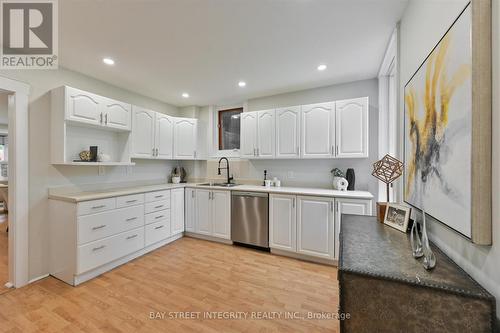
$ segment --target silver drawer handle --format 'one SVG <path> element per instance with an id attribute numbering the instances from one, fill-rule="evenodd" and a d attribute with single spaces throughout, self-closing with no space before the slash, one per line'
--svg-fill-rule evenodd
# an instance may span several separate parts
<path id="1" fill-rule="evenodd" d="M 156 216 L 155 219 L 159 219 L 164 217 L 164 215 L 159 215 L 161 216 Z"/>
<path id="2" fill-rule="evenodd" d="M 157 230 L 160 229 L 164 227 L 164 225 L 160 225 L 162 226 L 158 226 L 153 229 Z"/>
<path id="3" fill-rule="evenodd" d="M 92 230 L 96 230 L 101 229 L 107 226 L 105 225 L 102 225 L 94 227 L 93 226 Z"/>
<path id="4" fill-rule="evenodd" d="M 129 236 L 125 239 L 129 240 L 135 238 L 139 235 L 136 234 L 135 235 Z"/>
<path id="5" fill-rule="evenodd" d="M 165 205 L 158 205 L 160 206 L 156 206 L 153 208 L 158 209 L 156 208 L 161 208 Z"/>
<path id="6" fill-rule="evenodd" d="M 155 196 L 155 198 L 161 198 L 164 196 L 162 195 L 159 195 Z"/>
<path id="7" fill-rule="evenodd" d="M 98 209 L 106 207 L 106 205 L 99 205 L 97 206 L 93 206 L 92 209 Z"/>
<path id="8" fill-rule="evenodd" d="M 130 200 L 126 201 L 126 203 L 133 203 L 137 201 L 138 200 Z"/>
<path id="9" fill-rule="evenodd" d="M 106 246 L 105 245 L 101 245 L 101 246 L 93 248 L 92 251 L 97 251 L 105 248 Z"/>
<path id="10" fill-rule="evenodd" d="M 126 219 L 127 223 L 129 221 L 132 221 L 137 219 L 137 217 L 134 217 Z"/>

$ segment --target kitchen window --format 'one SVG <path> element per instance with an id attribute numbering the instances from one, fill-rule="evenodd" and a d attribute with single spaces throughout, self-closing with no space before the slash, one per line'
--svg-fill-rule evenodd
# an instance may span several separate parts
<path id="1" fill-rule="evenodd" d="M 243 111 L 243 107 L 238 107 L 240 108 L 235 108 L 219 110 L 217 112 L 218 145 L 218 150 L 240 150 L 240 115 Z"/>

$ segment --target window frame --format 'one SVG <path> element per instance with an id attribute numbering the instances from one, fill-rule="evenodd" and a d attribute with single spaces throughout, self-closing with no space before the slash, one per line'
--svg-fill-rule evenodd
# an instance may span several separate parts
<path id="1" fill-rule="evenodd" d="M 211 124 L 209 128 L 212 132 L 212 139 L 210 152 L 210 156 L 213 158 L 227 157 L 234 158 L 240 158 L 240 149 L 224 150 L 219 150 L 219 130 L 218 126 L 219 122 L 219 111 L 237 109 L 242 108 L 242 113 L 246 111 L 246 103 L 240 103 L 242 104 L 224 105 L 215 105 L 209 107 L 210 119 Z"/>
<path id="2" fill-rule="evenodd" d="M 238 150 L 239 152 L 239 148 L 222 150 L 220 148 L 222 144 L 222 126 L 221 128 L 222 114 L 225 112 L 230 112 L 238 110 L 241 110 L 241 113 L 243 113 L 243 107 L 239 107 L 235 108 L 232 108 L 228 109 L 224 108 L 217 111 L 217 121 L 216 125 L 218 141 L 217 139 L 217 150 L 222 151 L 233 151 Z"/>

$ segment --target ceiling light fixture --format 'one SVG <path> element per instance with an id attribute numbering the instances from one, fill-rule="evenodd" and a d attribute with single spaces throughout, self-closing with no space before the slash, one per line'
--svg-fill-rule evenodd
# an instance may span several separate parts
<path id="1" fill-rule="evenodd" d="M 327 66 L 324 64 L 320 64 L 317 68 L 318 71 L 322 71 L 326 70 Z"/>
<path id="2" fill-rule="evenodd" d="M 113 59 L 109 58 L 103 58 L 103 62 L 108 65 L 114 65 L 115 63 L 115 61 Z"/>
<path id="3" fill-rule="evenodd" d="M 185 98 L 189 98 L 189 94 L 187 93 L 182 93 L 182 97 Z"/>
<path id="4" fill-rule="evenodd" d="M 239 87 L 245 87 L 246 86 L 246 82 L 242 81 L 239 81 L 238 84 Z"/>

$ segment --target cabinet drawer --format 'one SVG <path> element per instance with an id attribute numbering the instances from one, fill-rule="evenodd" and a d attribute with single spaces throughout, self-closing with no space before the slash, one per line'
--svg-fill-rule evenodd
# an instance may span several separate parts
<path id="1" fill-rule="evenodd" d="M 166 199 L 170 200 L 170 190 L 162 190 L 164 191 L 160 191 L 150 192 L 145 194 L 145 198 L 146 202 L 151 202 L 155 201 L 166 200 Z"/>
<path id="2" fill-rule="evenodd" d="M 170 198 L 167 200 L 165 200 L 147 203 L 145 205 L 145 213 L 147 214 L 155 212 L 162 210 L 169 209 L 170 207 Z"/>
<path id="3" fill-rule="evenodd" d="M 171 224 L 169 220 L 164 220 L 159 222 L 151 224 L 145 226 L 145 247 L 155 243 L 170 237 L 171 233 Z"/>
<path id="4" fill-rule="evenodd" d="M 144 248 L 144 228 L 140 227 L 123 233 L 100 240 L 78 247 L 77 270 L 76 274 L 78 275 L 90 270 L 108 263 L 127 255 L 140 250 Z"/>
<path id="5" fill-rule="evenodd" d="M 169 209 L 165 210 L 164 210 L 152 213 L 146 214 L 145 219 L 145 224 L 149 224 L 164 220 L 166 220 L 170 221 L 171 219 L 171 210 Z"/>
<path id="6" fill-rule="evenodd" d="M 137 205 L 145 203 L 144 202 L 144 194 L 133 194 L 135 195 L 121 196 L 116 198 L 116 207 L 119 208 Z"/>
<path id="7" fill-rule="evenodd" d="M 144 206 L 135 206 L 89 215 L 78 217 L 78 244 L 82 244 L 120 233 L 124 231 L 133 229 L 144 225 Z"/>
<path id="8" fill-rule="evenodd" d="M 77 211 L 77 215 L 83 215 L 101 212 L 113 209 L 116 207 L 116 198 L 105 198 L 107 199 L 102 199 L 82 202 L 78 203 Z"/>

